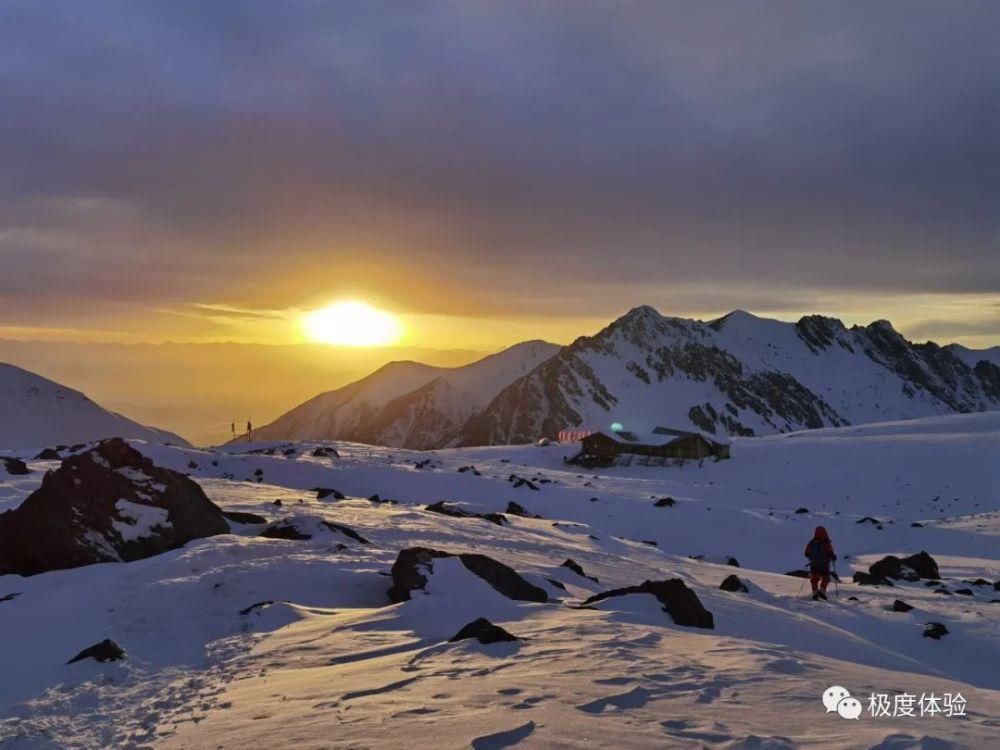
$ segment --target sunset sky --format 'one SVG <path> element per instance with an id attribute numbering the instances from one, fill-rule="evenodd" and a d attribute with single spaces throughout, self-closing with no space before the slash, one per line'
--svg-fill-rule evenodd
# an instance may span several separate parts
<path id="1" fill-rule="evenodd" d="M 0 338 L 54 341 L 292 343 L 304 340 L 303 314 L 334 301 L 361 300 L 400 317 L 402 346 L 491 350 L 529 337 L 568 342 L 642 302 L 669 314 L 709 317 L 737 308 L 788 319 L 818 311 L 855 323 L 887 317 L 912 338 L 1000 345 L 1000 4 L 922 2 L 391 2 L 355 2 L 210 2 L 2 3 L 0 16 Z"/>

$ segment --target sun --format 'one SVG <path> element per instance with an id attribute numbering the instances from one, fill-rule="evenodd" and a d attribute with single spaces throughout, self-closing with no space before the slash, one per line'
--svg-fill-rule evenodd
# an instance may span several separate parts
<path id="1" fill-rule="evenodd" d="M 402 326 L 397 317 L 365 303 L 356 301 L 341 301 L 310 312 L 303 317 L 302 322 L 303 331 L 309 340 L 319 343 L 350 346 L 385 346 L 398 341 L 402 334 Z"/>

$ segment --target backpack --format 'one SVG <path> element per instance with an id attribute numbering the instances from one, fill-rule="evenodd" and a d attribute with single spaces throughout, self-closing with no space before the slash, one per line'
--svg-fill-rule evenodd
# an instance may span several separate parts
<path id="1" fill-rule="evenodd" d="M 813 538 L 807 547 L 807 556 L 812 566 L 823 567 L 830 564 L 823 540 Z"/>

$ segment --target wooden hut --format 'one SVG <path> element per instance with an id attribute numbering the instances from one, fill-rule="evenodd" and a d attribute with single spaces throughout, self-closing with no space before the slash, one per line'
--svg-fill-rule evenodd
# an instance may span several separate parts
<path id="1" fill-rule="evenodd" d="M 616 431 L 596 431 L 583 437 L 581 452 L 571 460 L 578 463 L 614 463 L 622 456 L 640 456 L 656 459 L 661 463 L 664 459 L 699 460 L 709 457 L 720 459 L 730 458 L 729 440 L 701 432 L 677 430 L 658 426 L 652 433 L 638 433 L 624 430 Z"/>

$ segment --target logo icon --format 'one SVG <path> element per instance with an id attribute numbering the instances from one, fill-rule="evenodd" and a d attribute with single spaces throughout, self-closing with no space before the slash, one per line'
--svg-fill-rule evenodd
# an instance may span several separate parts
<path id="1" fill-rule="evenodd" d="M 862 705 L 860 701 L 852 697 L 846 688 L 834 685 L 828 688 L 822 695 L 822 701 L 827 713 L 836 712 L 842 719 L 858 720 L 862 712 Z"/>

